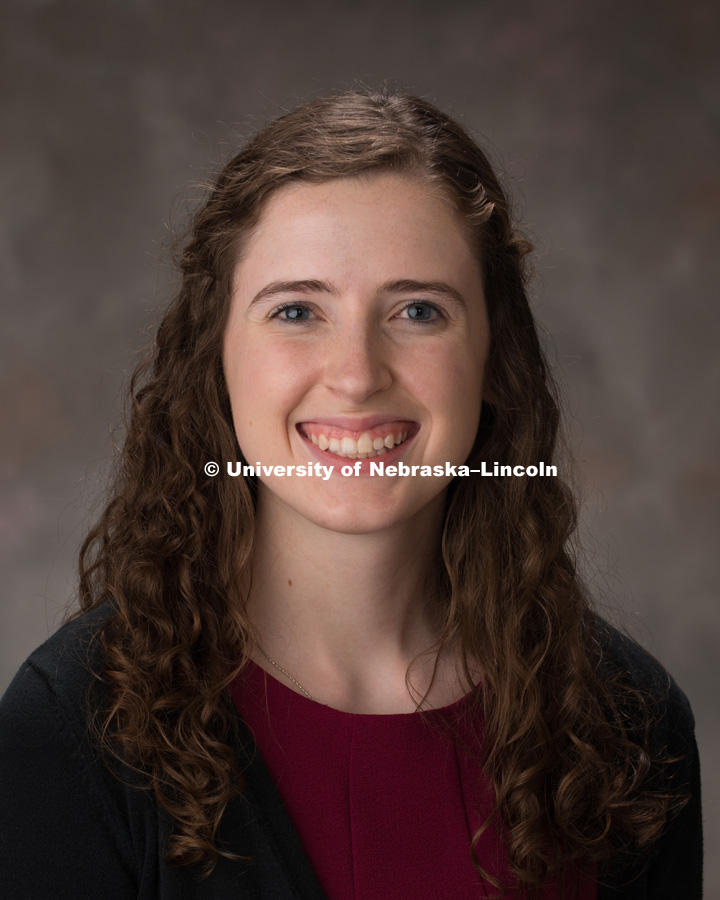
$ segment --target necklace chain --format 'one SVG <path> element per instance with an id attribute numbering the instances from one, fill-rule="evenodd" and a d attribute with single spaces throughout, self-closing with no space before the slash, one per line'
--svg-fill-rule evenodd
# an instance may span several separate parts
<path id="1" fill-rule="evenodd" d="M 291 675 L 268 655 L 262 646 L 258 647 L 267 660 L 288 679 L 299 688 L 303 695 L 313 702 L 317 702 L 307 690 Z"/>

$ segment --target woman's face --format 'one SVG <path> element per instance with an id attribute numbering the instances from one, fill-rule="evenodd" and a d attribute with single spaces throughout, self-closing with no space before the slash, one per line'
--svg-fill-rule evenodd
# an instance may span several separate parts
<path id="1" fill-rule="evenodd" d="M 491 340 L 480 271 L 462 233 L 457 213 L 428 186 L 408 177 L 383 174 L 361 179 L 341 179 L 315 185 L 294 183 L 271 194 L 235 273 L 230 315 L 224 339 L 223 362 L 238 442 L 248 464 L 313 467 L 313 475 L 260 476 L 258 501 L 279 503 L 300 520 L 343 533 L 368 533 L 390 528 L 419 515 L 441 516 L 450 476 L 371 476 L 370 463 L 440 466 L 464 464 L 474 442 L 480 416 L 484 368 Z M 341 475 L 341 466 L 354 466 L 351 477 Z"/>

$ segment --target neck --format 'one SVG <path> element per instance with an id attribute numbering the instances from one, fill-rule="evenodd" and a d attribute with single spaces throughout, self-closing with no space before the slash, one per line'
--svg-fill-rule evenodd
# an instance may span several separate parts
<path id="1" fill-rule="evenodd" d="M 380 533 L 346 534 L 330 531 L 304 519 L 261 493 L 258 512 L 251 587 L 246 608 L 265 654 L 278 663 L 318 701 L 350 711 L 408 711 L 416 707 L 404 681 L 409 665 L 437 642 L 431 614 L 431 584 L 438 557 L 444 497 L 440 497 L 435 507 Z M 431 681 L 435 653 L 419 659 L 412 672 L 421 696 Z M 267 669 L 267 658 L 260 652 L 252 658 Z"/>

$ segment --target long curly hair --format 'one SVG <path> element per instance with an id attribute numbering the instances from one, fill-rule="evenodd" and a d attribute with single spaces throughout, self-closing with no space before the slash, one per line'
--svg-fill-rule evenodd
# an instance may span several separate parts
<path id="1" fill-rule="evenodd" d="M 244 788 L 229 736 L 236 718 L 228 689 L 254 642 L 239 585 L 249 570 L 253 548 L 255 488 L 251 480 L 205 477 L 206 461 L 240 459 L 220 357 L 233 273 L 268 197 L 283 185 L 389 172 L 416 178 L 442 191 L 460 213 L 470 245 L 482 267 L 492 344 L 486 370 L 487 396 L 469 465 L 525 465 L 562 460 L 559 404 L 528 302 L 524 259 L 532 247 L 513 224 L 509 201 L 485 154 L 462 126 L 421 98 L 392 91 L 356 90 L 309 102 L 271 122 L 223 167 L 191 222 L 191 233 L 179 259 L 182 281 L 159 326 L 154 344 L 132 377 L 126 435 L 104 511 L 80 551 L 79 615 L 109 601 L 111 612 L 100 631 L 109 701 L 92 717 L 101 747 L 138 771 L 175 823 L 165 856 L 171 865 L 199 864 L 208 873 L 226 851 L 215 839 L 226 804 Z M 495 789 L 495 819 L 503 829 L 511 869 L 520 887 L 537 888 L 547 877 L 617 859 L 619 853 L 640 851 L 655 839 L 680 799 L 651 789 L 655 759 L 646 743 L 653 714 L 644 698 L 602 674 L 598 629 L 569 546 L 577 522 L 574 496 L 563 477 L 457 478 L 449 490 L 438 575 L 440 646 L 460 645 L 470 686 L 472 661 L 482 661 L 483 678 L 474 695 L 484 714 L 485 748 L 482 764 Z M 631 708 L 641 730 L 631 732 L 626 724 Z"/>

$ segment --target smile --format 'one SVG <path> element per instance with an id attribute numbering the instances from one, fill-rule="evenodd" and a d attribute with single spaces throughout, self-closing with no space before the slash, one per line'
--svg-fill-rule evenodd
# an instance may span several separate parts
<path id="1" fill-rule="evenodd" d="M 317 422 L 303 423 L 297 427 L 301 434 L 321 450 L 331 453 L 339 457 L 353 460 L 379 457 L 405 442 L 410 434 L 415 431 L 415 423 L 406 420 L 389 421 L 361 431 L 354 431 L 339 425 Z"/>

